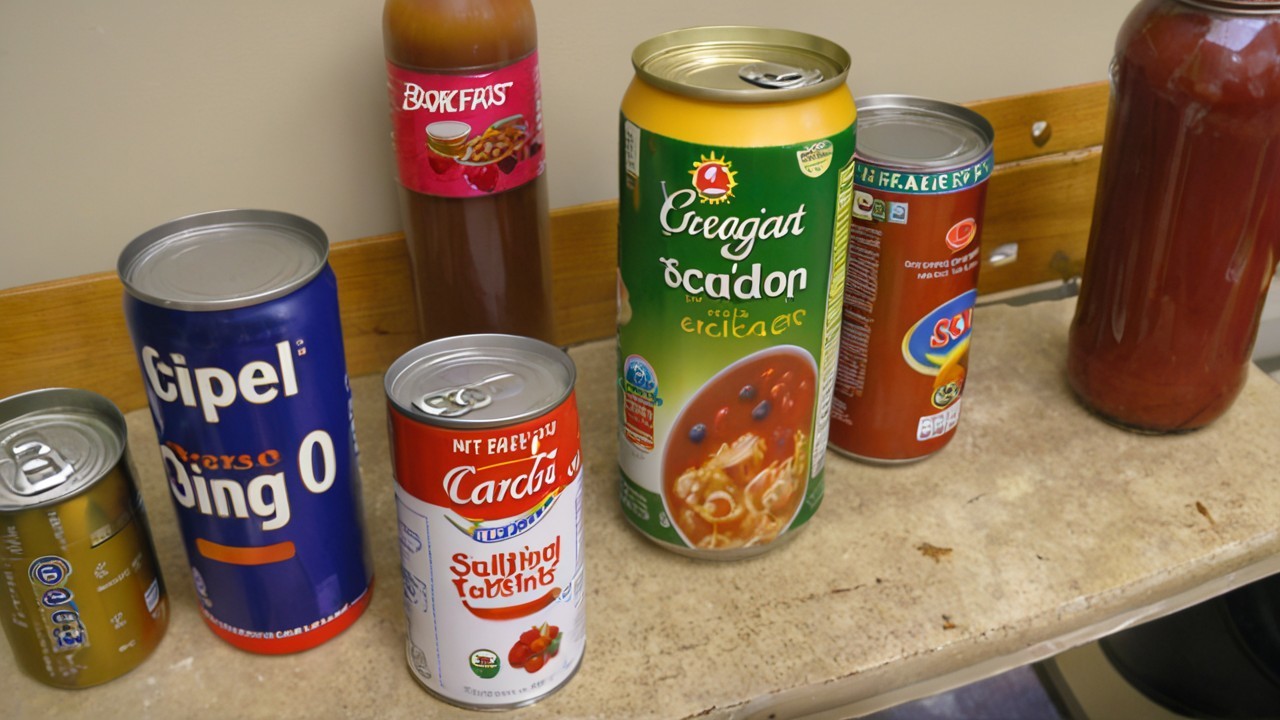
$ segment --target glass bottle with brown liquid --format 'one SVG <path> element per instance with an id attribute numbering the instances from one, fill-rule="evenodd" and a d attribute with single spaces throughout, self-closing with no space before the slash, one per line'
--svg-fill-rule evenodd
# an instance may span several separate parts
<path id="1" fill-rule="evenodd" d="M 404 226 L 413 272 L 421 340 L 478 332 L 505 332 L 552 340 L 549 229 L 534 10 L 529 0 L 386 0 L 383 27 Z"/>

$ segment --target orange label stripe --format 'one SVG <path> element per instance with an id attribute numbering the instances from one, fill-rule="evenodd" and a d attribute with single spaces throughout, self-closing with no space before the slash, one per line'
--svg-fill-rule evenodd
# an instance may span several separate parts
<path id="1" fill-rule="evenodd" d="M 288 541 L 259 547 L 242 547 L 223 545 L 197 537 L 196 546 L 200 554 L 209 559 L 231 564 L 254 566 L 279 562 L 293 558 L 296 554 L 295 543 Z"/>

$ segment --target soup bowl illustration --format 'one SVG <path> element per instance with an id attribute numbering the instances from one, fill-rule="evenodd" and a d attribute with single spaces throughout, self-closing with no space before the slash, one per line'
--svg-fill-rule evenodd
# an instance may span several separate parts
<path id="1" fill-rule="evenodd" d="M 810 473 L 813 419 L 815 408 L 816 366 L 810 353 L 796 346 L 782 345 L 754 352 L 723 368 L 701 386 L 683 407 L 669 433 L 662 463 L 662 500 L 667 514 L 680 536 L 690 547 L 701 549 L 749 548 L 771 542 L 790 525 L 805 494 Z"/>
<path id="2" fill-rule="evenodd" d="M 426 127 L 427 143 L 430 148 L 442 156 L 452 158 L 460 156 L 466 148 L 471 128 L 467 123 L 459 121 L 435 121 Z"/>

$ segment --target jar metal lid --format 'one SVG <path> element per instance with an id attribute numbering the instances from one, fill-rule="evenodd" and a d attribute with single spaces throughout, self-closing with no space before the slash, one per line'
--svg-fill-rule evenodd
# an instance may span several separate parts
<path id="1" fill-rule="evenodd" d="M 1213 10 L 1221 11 L 1231 14 L 1280 14 L 1280 3 L 1275 0 L 1179 0 L 1182 4 Z"/>

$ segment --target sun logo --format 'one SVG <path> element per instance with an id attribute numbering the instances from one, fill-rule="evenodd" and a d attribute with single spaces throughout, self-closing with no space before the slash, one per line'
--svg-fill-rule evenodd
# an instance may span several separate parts
<path id="1" fill-rule="evenodd" d="M 708 156 L 701 156 L 700 160 L 693 163 L 694 169 L 690 171 L 693 185 L 703 203 L 717 204 L 727 202 L 733 197 L 733 188 L 737 186 L 736 173 L 730 169 L 732 164 L 723 157 L 716 158 L 714 151 Z"/>

